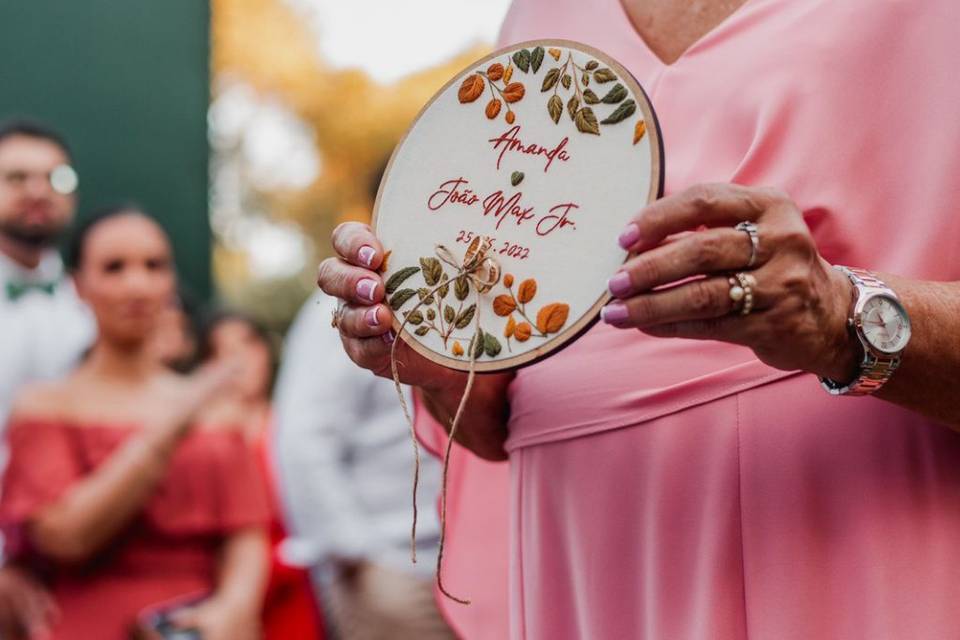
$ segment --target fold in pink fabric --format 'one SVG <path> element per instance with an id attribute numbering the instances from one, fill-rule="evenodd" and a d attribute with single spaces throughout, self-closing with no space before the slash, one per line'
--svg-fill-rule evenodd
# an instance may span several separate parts
<path id="1" fill-rule="evenodd" d="M 510 637 L 516 639 L 743 639 L 938 639 L 958 636 L 960 617 L 960 434 L 879 399 L 830 398 L 811 375 L 770 369 L 744 348 L 710 342 L 659 339 L 598 325 L 571 346 L 545 361 L 521 370 L 510 388 Z M 826 260 L 920 279 L 960 281 L 960 91 L 955 62 L 960 56 L 960 3 L 847 0 L 751 0 L 669 66 L 658 60 L 637 35 L 618 1 L 516 0 L 507 16 L 501 44 L 540 38 L 567 38 L 595 46 L 622 62 L 645 87 L 659 116 L 667 160 L 667 194 L 706 181 L 782 188 L 797 202 Z M 465 511 L 485 494 L 480 480 L 450 497 Z M 474 535 L 450 554 L 478 552 L 486 541 Z M 451 582 L 496 583 L 490 576 L 450 575 Z"/>

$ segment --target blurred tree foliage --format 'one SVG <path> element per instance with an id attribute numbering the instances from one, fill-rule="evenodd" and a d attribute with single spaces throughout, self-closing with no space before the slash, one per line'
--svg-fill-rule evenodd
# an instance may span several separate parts
<path id="1" fill-rule="evenodd" d="M 392 149 L 423 105 L 453 74 L 486 51 L 474 48 L 451 60 L 437 60 L 437 66 L 388 86 L 378 84 L 361 71 L 331 69 L 319 58 L 316 40 L 302 19 L 281 0 L 212 0 L 212 63 L 214 94 L 221 79 L 243 82 L 262 95 L 274 96 L 312 128 L 322 168 L 316 180 L 305 189 L 255 193 L 257 206 L 275 220 L 293 221 L 312 241 L 316 253 L 301 275 L 288 281 L 259 280 L 249 271 L 245 257 L 218 244 L 214 251 L 215 278 L 223 296 L 233 305 L 245 308 L 275 328 L 283 330 L 305 297 L 312 291 L 316 261 L 329 254 L 329 234 L 340 221 L 369 219 L 378 177 Z M 383 55 L 403 55 L 403 51 L 383 51 Z"/>

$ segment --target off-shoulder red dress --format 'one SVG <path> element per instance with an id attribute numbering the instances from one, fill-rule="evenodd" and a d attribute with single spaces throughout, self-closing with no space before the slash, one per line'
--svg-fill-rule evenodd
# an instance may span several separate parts
<path id="1" fill-rule="evenodd" d="M 268 501 L 253 454 L 241 435 L 231 430 L 195 430 L 180 443 L 169 464 L 167 473 L 139 515 L 99 555 L 79 566 L 64 566 L 31 552 L 22 526 L 106 461 L 125 440 L 138 431 L 133 427 L 77 425 L 54 421 L 22 420 L 12 423 L 9 430 L 10 459 L 3 484 L 0 513 L 7 539 L 7 552 L 43 563 L 61 614 L 53 633 L 54 640 L 126 639 L 138 613 L 146 607 L 178 597 L 211 592 L 215 588 L 218 551 L 229 533 L 251 526 L 266 526 L 269 521 Z"/>

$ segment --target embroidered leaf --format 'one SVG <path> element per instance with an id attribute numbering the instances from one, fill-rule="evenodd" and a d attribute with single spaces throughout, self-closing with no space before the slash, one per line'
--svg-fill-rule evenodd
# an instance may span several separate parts
<path id="1" fill-rule="evenodd" d="M 406 319 L 409 324 L 415 325 L 419 325 L 423 323 L 424 319 L 423 314 L 418 310 L 410 313 L 406 315 Z"/>
<path id="2" fill-rule="evenodd" d="M 483 93 L 485 86 L 484 78 L 478 73 L 474 73 L 467 77 L 462 83 L 458 92 L 458 98 L 461 103 L 467 103 L 475 101 Z"/>
<path id="3" fill-rule="evenodd" d="M 618 83 L 601 99 L 601 102 L 608 104 L 615 104 L 620 102 L 627 97 L 628 94 L 626 89 L 622 84 Z"/>
<path id="4" fill-rule="evenodd" d="M 548 112 L 552 120 L 557 124 L 563 111 L 563 103 L 561 98 L 555 94 L 548 100 L 547 106 Z"/>
<path id="5" fill-rule="evenodd" d="M 548 71 L 543 80 L 541 87 L 541 92 L 545 92 L 553 88 L 556 84 L 560 76 L 560 68 L 553 68 Z"/>
<path id="6" fill-rule="evenodd" d="M 505 294 L 497 295 L 492 304 L 495 315 L 503 317 L 510 316 L 516 309 L 516 304 L 512 297 Z"/>
<path id="7" fill-rule="evenodd" d="M 489 79 L 495 81 L 499 80 L 503 77 L 504 71 L 504 66 L 500 63 L 494 63 L 489 66 L 487 70 L 487 75 Z"/>
<path id="8" fill-rule="evenodd" d="M 544 55 L 544 47 L 538 46 L 532 51 L 531 58 L 531 67 L 534 73 L 537 73 L 543 61 Z"/>
<path id="9" fill-rule="evenodd" d="M 646 127 L 645 122 L 642 118 L 636 122 L 633 140 L 633 144 L 636 145 L 644 136 L 646 131 Z"/>
<path id="10" fill-rule="evenodd" d="M 558 61 L 562 53 L 560 49 L 556 48 L 549 48 L 547 52 L 553 57 L 555 61 Z"/>
<path id="11" fill-rule="evenodd" d="M 514 171 L 511 175 L 511 185 L 515 187 L 523 181 L 524 177 L 524 173 L 519 171 Z"/>
<path id="12" fill-rule="evenodd" d="M 470 288 L 469 279 L 465 276 L 458 276 L 455 281 L 454 288 L 455 297 L 461 301 L 465 300 L 468 296 L 470 292 Z"/>
<path id="13" fill-rule="evenodd" d="M 530 51 L 525 48 L 514 53 L 512 58 L 514 63 L 519 69 L 525 73 L 528 72 L 531 61 L 531 56 Z"/>
<path id="14" fill-rule="evenodd" d="M 579 131 L 596 135 L 600 134 L 599 126 L 595 115 L 590 107 L 584 107 L 578 111 L 575 117 L 575 122 Z"/>
<path id="15" fill-rule="evenodd" d="M 601 101 L 592 90 L 588 89 L 583 92 L 583 98 L 585 104 L 597 104 Z"/>
<path id="16" fill-rule="evenodd" d="M 561 83 L 565 89 L 569 89 L 571 87 L 572 79 L 569 74 L 564 74 L 561 79 Z"/>
<path id="17" fill-rule="evenodd" d="M 526 322 L 521 322 L 514 328 L 514 338 L 519 342 L 525 342 L 532 336 L 532 326 Z"/>
<path id="18" fill-rule="evenodd" d="M 504 330 L 504 337 L 509 338 L 513 336 L 517 325 L 515 320 L 512 314 L 508 319 L 507 323 Z"/>
<path id="19" fill-rule="evenodd" d="M 415 330 L 415 335 L 422 337 L 426 336 L 430 329 L 428 326 L 421 326 Z"/>
<path id="20" fill-rule="evenodd" d="M 460 342 L 455 340 L 452 347 L 452 352 L 454 356 L 459 357 L 463 356 L 464 350 Z"/>
<path id="21" fill-rule="evenodd" d="M 498 356 L 502 349 L 502 346 L 498 339 L 488 332 L 484 332 L 483 341 L 483 348 L 486 355 L 492 358 Z"/>
<path id="22" fill-rule="evenodd" d="M 425 281 L 428 286 L 433 287 L 439 283 L 442 272 L 442 267 L 439 259 L 432 257 L 420 258 L 420 263 Z"/>
<path id="23" fill-rule="evenodd" d="M 613 71 L 608 68 L 604 68 L 594 71 L 594 80 L 598 83 L 602 84 L 608 82 L 616 80 L 617 78 Z"/>
<path id="24" fill-rule="evenodd" d="M 427 320 L 432 321 L 436 319 L 436 313 L 434 309 L 431 308 L 427 310 L 426 314 Z"/>
<path id="25" fill-rule="evenodd" d="M 467 327 L 475 315 L 476 309 L 476 304 L 472 304 L 459 313 L 455 321 L 455 327 L 458 329 L 463 329 Z"/>
<path id="26" fill-rule="evenodd" d="M 572 121 L 574 119 L 577 111 L 578 111 L 580 104 L 579 98 L 574 94 L 570 99 L 567 104 L 567 109 Z"/>
<path id="27" fill-rule="evenodd" d="M 420 288 L 417 292 L 421 302 L 425 304 L 434 304 L 434 299 L 429 288 Z"/>
<path id="28" fill-rule="evenodd" d="M 521 282 L 518 288 L 517 299 L 519 302 L 525 304 L 529 302 L 535 297 L 537 290 L 537 284 L 536 280 L 531 278 Z"/>
<path id="29" fill-rule="evenodd" d="M 449 280 L 447 275 L 443 273 L 442 278 L 443 283 L 436 292 L 439 294 L 440 299 L 445 298 L 449 292 Z"/>
<path id="30" fill-rule="evenodd" d="M 592 71 L 598 68 L 600 63 L 595 60 L 591 60 L 585 65 L 585 69 L 588 71 Z"/>
<path id="31" fill-rule="evenodd" d="M 536 321 L 538 330 L 542 333 L 547 334 L 559 332 L 567 320 L 569 312 L 569 305 L 562 303 L 553 303 L 545 306 L 538 312 Z"/>
<path id="32" fill-rule="evenodd" d="M 389 305 L 393 310 L 397 310 L 413 296 L 417 293 L 414 289 L 407 288 L 405 289 L 401 289 L 392 296 L 389 301 Z"/>
<path id="33" fill-rule="evenodd" d="M 407 267 L 396 272 L 388 279 L 385 286 L 385 290 L 387 294 L 391 294 L 407 279 L 419 271 L 419 267 Z"/>
<path id="34" fill-rule="evenodd" d="M 445 305 L 444 310 L 444 320 L 448 323 L 454 323 L 456 316 L 456 312 L 453 307 L 449 305 Z"/>
<path id="35" fill-rule="evenodd" d="M 495 119 L 499 113 L 501 109 L 502 104 L 500 100 L 496 98 L 492 98 L 488 103 L 485 110 L 485 113 L 488 119 Z"/>
<path id="36" fill-rule="evenodd" d="M 626 101 L 619 105 L 617 109 L 601 122 L 603 125 L 618 123 L 633 115 L 636 110 L 636 104 L 632 99 Z"/>
<path id="37" fill-rule="evenodd" d="M 514 103 L 522 99 L 525 93 L 525 86 L 521 83 L 517 82 L 515 83 L 511 83 L 506 86 L 503 93 L 504 100 L 508 103 Z"/>

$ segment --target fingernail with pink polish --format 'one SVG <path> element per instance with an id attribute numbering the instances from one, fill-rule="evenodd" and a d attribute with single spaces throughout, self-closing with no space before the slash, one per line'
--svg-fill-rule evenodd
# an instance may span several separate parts
<path id="1" fill-rule="evenodd" d="M 368 302 L 374 302 L 373 298 L 377 285 L 376 281 L 368 278 L 359 280 L 356 286 L 357 295 L 362 299 Z"/>
<path id="2" fill-rule="evenodd" d="M 390 345 L 395 341 L 395 332 L 391 329 L 386 333 L 381 335 L 382 340 L 387 344 Z"/>
<path id="3" fill-rule="evenodd" d="M 604 307 L 601 311 L 601 317 L 604 322 L 613 325 L 620 325 L 626 322 L 629 314 L 627 308 L 623 303 L 617 302 L 613 302 Z"/>
<path id="4" fill-rule="evenodd" d="M 375 248 L 365 245 L 358 250 L 358 257 L 361 263 L 362 264 L 367 267 L 371 267 L 376 254 Z"/>
<path id="5" fill-rule="evenodd" d="M 640 231 L 638 225 L 634 223 L 630 223 L 620 235 L 618 239 L 619 245 L 624 249 L 628 249 L 637 242 L 640 236 Z"/>
<path id="6" fill-rule="evenodd" d="M 364 315 L 365 320 L 368 326 L 373 327 L 378 327 L 380 324 L 378 314 L 379 307 L 375 306 L 366 311 Z"/>
<path id="7" fill-rule="evenodd" d="M 608 280 L 608 290 L 615 296 L 622 297 L 628 294 L 632 288 L 631 280 L 629 274 L 625 272 L 618 272 Z"/>

